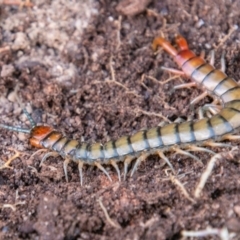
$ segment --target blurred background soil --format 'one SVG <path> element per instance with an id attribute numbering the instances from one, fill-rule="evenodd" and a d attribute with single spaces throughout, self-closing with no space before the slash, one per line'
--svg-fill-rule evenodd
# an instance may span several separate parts
<path id="1" fill-rule="evenodd" d="M 216 1 L 134 0 L 113 1 L 109 0 L 93 1 L 35 0 L 22 3 L 17 0 L 1 0 L 0 5 L 0 122 L 9 125 L 27 127 L 29 123 L 16 100 L 16 86 L 18 86 L 18 95 L 36 122 L 50 125 L 63 132 L 70 138 L 83 140 L 87 142 L 102 142 L 158 125 L 165 118 L 173 122 L 179 115 L 186 120 L 190 116 L 196 118 L 197 107 L 213 101 L 209 96 L 201 101 L 193 111 L 189 106 L 190 102 L 203 91 L 198 88 L 184 89 L 173 92 L 173 86 L 190 80 L 175 76 L 161 70 L 161 66 L 176 67 L 170 56 L 160 49 L 156 55 L 151 48 L 152 39 L 162 33 L 171 42 L 177 33 L 181 33 L 188 41 L 191 49 L 198 54 L 204 49 L 208 61 L 210 50 L 215 49 L 216 57 L 215 66 L 219 69 L 221 53 L 225 53 L 228 74 L 236 79 L 240 78 L 239 64 L 240 32 L 235 26 L 240 26 L 240 1 L 220 0 Z M 0 129 L 0 157 L 2 164 L 18 150 L 22 154 L 11 163 L 12 169 L 3 169 L 0 173 L 0 239 L 37 239 L 44 240 L 57 239 L 181 239 L 181 232 L 185 230 L 197 231 L 212 228 L 222 230 L 228 233 L 229 239 L 240 239 L 240 205 L 239 154 L 235 154 L 232 158 L 223 157 L 217 162 L 198 200 L 194 196 L 194 192 L 211 157 L 209 153 L 194 153 L 205 163 L 201 166 L 191 158 L 171 152 L 167 155 L 178 174 L 171 179 L 168 166 L 162 164 L 158 156 L 150 156 L 141 165 L 132 178 L 119 182 L 117 174 L 111 166 L 105 166 L 113 181 L 109 181 L 101 171 L 91 166 L 84 166 L 84 185 L 80 186 L 77 165 L 73 162 L 69 164 L 68 170 L 69 182 L 65 181 L 61 157 L 51 157 L 40 168 L 41 154 L 30 157 L 36 150 L 29 145 L 28 140 L 29 136 Z M 227 148 L 211 149 L 218 153 L 231 151 Z M 202 239 L 219 239 L 219 237 L 207 235 Z M 183 185 L 188 195 L 179 188 L 177 181 Z M 239 146 L 239 142 L 232 142 L 231 146 Z M 121 173 L 124 166 L 120 162 Z M 106 216 L 104 208 L 108 214 L 110 221 Z"/>

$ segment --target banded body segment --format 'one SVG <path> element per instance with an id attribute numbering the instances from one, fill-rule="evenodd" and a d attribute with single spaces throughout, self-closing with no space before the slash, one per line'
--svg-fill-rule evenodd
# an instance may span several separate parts
<path id="1" fill-rule="evenodd" d="M 202 84 L 203 81 L 214 69 L 210 64 L 204 63 L 202 65 L 197 68 L 192 72 L 190 76 L 192 80 L 196 81 L 198 84 Z"/>
<path id="2" fill-rule="evenodd" d="M 238 86 L 236 86 L 232 88 L 227 91 L 223 94 L 221 96 L 222 101 L 225 103 L 230 102 L 234 100 L 240 100 L 240 87 Z"/>
<path id="3" fill-rule="evenodd" d="M 191 58 L 184 63 L 181 67 L 183 71 L 187 76 L 191 77 L 191 76 L 194 72 L 195 71 L 199 68 L 205 64 L 205 61 L 199 57 L 195 56 Z M 180 52 L 179 55 L 185 55 L 185 52 L 190 50 L 185 50 L 187 51 Z"/>
<path id="4" fill-rule="evenodd" d="M 225 79 L 227 78 L 227 75 L 221 71 L 216 69 L 212 70 L 209 74 L 205 75 L 207 76 L 203 79 L 202 84 L 203 86 L 210 91 L 213 92 L 213 91 L 218 85 L 220 83 Z"/>
<path id="5" fill-rule="evenodd" d="M 233 108 L 240 111 L 240 100 L 233 100 L 233 101 L 226 103 L 225 106 L 227 108 Z"/>
<path id="6" fill-rule="evenodd" d="M 188 143 L 195 142 L 196 140 L 195 136 L 193 132 L 193 125 L 192 121 L 188 121 L 190 122 L 184 122 L 179 124 L 178 128 L 179 134 L 179 136 L 181 143 Z"/>
<path id="7" fill-rule="evenodd" d="M 119 155 L 116 149 L 115 141 L 110 141 L 108 142 L 103 146 L 105 158 L 106 159 L 116 158 L 120 156 Z"/>
<path id="8" fill-rule="evenodd" d="M 52 145 L 51 149 L 57 152 L 61 152 L 64 147 L 68 141 L 68 138 L 64 137 L 62 137 Z"/>
<path id="9" fill-rule="evenodd" d="M 229 106 L 227 108 L 223 108 L 219 114 L 231 125 L 232 129 L 238 129 L 236 128 L 240 127 L 240 111 L 234 108 L 230 108 L 230 103 Z"/>
<path id="10" fill-rule="evenodd" d="M 221 136 L 227 133 L 229 133 L 233 131 L 233 129 L 228 120 L 224 118 L 221 114 L 221 111 L 220 114 L 218 114 L 214 116 L 210 119 L 209 120 L 210 122 L 215 136 Z"/>
<path id="11" fill-rule="evenodd" d="M 132 149 L 130 137 L 125 136 L 123 137 L 122 137 L 115 141 L 116 150 L 119 156 L 123 156 L 133 154 L 134 152 L 133 147 Z"/>
<path id="12" fill-rule="evenodd" d="M 76 140 L 68 140 L 63 147 L 60 152 L 60 154 L 65 156 L 69 155 L 73 156 L 71 155 L 74 155 L 77 148 L 79 144 L 80 143 Z"/>
<path id="13" fill-rule="evenodd" d="M 54 131 L 53 131 L 47 135 L 43 140 L 42 138 L 42 144 L 44 148 L 48 148 L 48 149 L 52 148 L 55 143 L 60 140 L 63 136 L 60 132 Z"/>
<path id="14" fill-rule="evenodd" d="M 150 148 L 147 137 L 147 131 L 141 131 L 135 134 L 130 137 L 131 145 L 134 151 L 134 152 L 138 152 L 149 149 Z"/>
<path id="15" fill-rule="evenodd" d="M 161 138 L 160 127 L 155 127 L 157 128 L 152 128 L 148 130 L 147 130 L 146 134 L 149 146 L 153 149 L 159 147 L 163 147 L 164 145 Z"/>
<path id="16" fill-rule="evenodd" d="M 82 160 L 84 161 L 88 159 L 88 155 L 89 151 L 88 152 L 89 146 L 89 144 L 82 142 L 84 143 L 81 143 L 80 147 L 79 145 L 75 152 L 75 156 L 73 156 L 73 160 L 75 161 L 78 160 Z"/>
<path id="17" fill-rule="evenodd" d="M 89 149 L 88 158 L 90 161 L 99 160 L 103 160 L 105 157 L 103 147 L 104 146 L 100 143 L 93 143 L 95 144 L 90 145 Z"/>
<path id="18" fill-rule="evenodd" d="M 181 142 L 180 139 L 179 135 L 178 124 L 174 123 L 165 126 L 160 129 L 161 134 L 161 138 L 164 146 L 170 146 L 175 144 L 179 144 Z"/>
<path id="19" fill-rule="evenodd" d="M 197 142 L 198 141 L 200 142 L 215 137 L 213 129 L 210 120 L 206 118 L 205 118 L 193 123 L 192 127 L 193 129 L 193 133 Z"/>
<path id="20" fill-rule="evenodd" d="M 229 77 L 227 77 L 220 82 L 219 83 L 215 88 L 214 90 L 213 88 L 213 92 L 218 96 L 221 96 L 222 95 L 230 89 L 232 89 L 236 87 L 237 86 L 238 86 L 237 82 L 233 79 Z"/>
<path id="21" fill-rule="evenodd" d="M 181 52 L 181 53 L 180 55 L 178 51 L 176 56 L 174 56 L 175 63 L 176 62 L 179 66 L 180 68 L 186 63 L 192 59 L 196 57 L 196 55 L 191 51 L 187 49 L 184 50 L 179 52 Z M 165 47 L 164 49 L 166 50 Z"/>

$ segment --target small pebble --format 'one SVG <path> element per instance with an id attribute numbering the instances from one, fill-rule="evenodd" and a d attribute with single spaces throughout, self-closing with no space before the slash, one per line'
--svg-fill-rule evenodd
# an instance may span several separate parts
<path id="1" fill-rule="evenodd" d="M 3 77 L 7 77 L 11 76 L 14 71 L 14 69 L 13 65 L 9 64 L 10 65 L 3 65 L 2 68 L 0 76 Z"/>

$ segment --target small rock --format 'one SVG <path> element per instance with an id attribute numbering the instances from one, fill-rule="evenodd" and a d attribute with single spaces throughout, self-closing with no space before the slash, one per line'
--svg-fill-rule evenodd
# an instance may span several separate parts
<path id="1" fill-rule="evenodd" d="M 10 64 L 8 65 L 4 65 L 2 66 L 1 77 L 7 77 L 11 76 L 14 71 L 14 66 Z"/>
<path id="2" fill-rule="evenodd" d="M 239 205 L 235 205 L 237 206 L 234 206 L 234 211 L 238 216 L 239 218 L 240 216 L 240 206 Z"/>
<path id="3" fill-rule="evenodd" d="M 152 0 L 123 0 L 117 5 L 116 10 L 121 13 L 128 16 L 134 16 L 141 13 L 146 10 L 146 9 L 148 5 L 151 1 Z"/>
<path id="4" fill-rule="evenodd" d="M 9 93 L 7 97 L 7 99 L 11 102 L 16 102 L 16 96 L 17 98 L 16 93 L 16 91 L 13 91 Z"/>
<path id="5" fill-rule="evenodd" d="M 19 33 L 16 33 L 16 37 L 14 42 L 12 46 L 12 49 L 16 51 L 19 50 L 25 50 L 29 45 L 29 41 L 25 33 L 21 32 L 17 32 Z"/>

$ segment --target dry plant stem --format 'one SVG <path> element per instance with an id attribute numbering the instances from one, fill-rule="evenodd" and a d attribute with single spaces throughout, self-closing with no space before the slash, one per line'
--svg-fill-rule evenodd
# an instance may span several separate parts
<path id="1" fill-rule="evenodd" d="M 157 83 L 161 85 L 163 85 L 173 80 L 177 79 L 181 79 L 179 75 L 175 75 L 170 77 L 166 80 L 162 82 L 161 82 L 155 78 L 151 76 L 147 76 L 146 74 L 146 78 L 150 79 Z"/>
<path id="2" fill-rule="evenodd" d="M 208 237 L 210 235 L 215 235 L 219 236 L 221 240 L 227 240 L 231 239 L 229 237 L 228 229 L 226 228 L 219 229 L 209 228 L 209 229 L 197 231 L 187 231 L 185 230 L 181 232 L 182 236 L 185 237 L 198 237 L 196 238 L 204 237 Z"/>
<path id="3" fill-rule="evenodd" d="M 45 149 L 40 149 L 36 151 L 30 156 L 29 160 L 31 160 L 37 155 L 43 153 L 41 152 L 46 152 L 49 150 Z"/>
<path id="4" fill-rule="evenodd" d="M 211 174 L 217 160 L 221 160 L 222 158 L 226 156 L 227 157 L 232 157 L 232 153 L 236 150 L 237 150 L 237 147 L 234 147 L 230 152 L 224 153 L 219 153 L 214 155 L 210 160 L 208 164 L 206 169 L 201 176 L 200 180 L 195 190 L 194 195 L 195 198 L 199 198 L 204 187 L 208 179 Z"/>
<path id="5" fill-rule="evenodd" d="M 19 205 L 23 205 L 27 202 L 23 201 L 17 201 L 18 199 L 18 189 L 16 192 L 15 203 L 14 204 L 10 204 L 6 203 L 8 204 L 2 204 L 4 205 L 0 206 L 2 209 L 6 208 L 10 208 L 13 210 L 11 211 L 16 211 L 16 207 Z"/>
<path id="6" fill-rule="evenodd" d="M 113 56 L 111 55 L 110 57 L 109 64 L 111 76 L 111 79 L 109 80 L 101 81 L 95 80 L 97 81 L 93 81 L 93 83 L 97 84 L 101 83 L 101 85 L 104 81 L 104 83 L 108 83 L 112 84 L 113 83 L 121 87 L 125 90 L 127 94 L 132 94 L 137 97 L 141 97 L 139 95 L 134 92 L 136 91 L 130 91 L 129 88 L 128 88 L 124 85 L 117 81 L 116 82 L 115 71 L 113 67 L 112 58 Z"/>
<path id="7" fill-rule="evenodd" d="M 199 198 L 202 191 L 207 181 L 207 180 L 211 174 L 214 167 L 216 161 L 221 158 L 221 153 L 214 155 L 209 162 L 206 169 L 201 176 L 200 180 L 195 190 L 194 194 L 195 198 Z"/>
<path id="8" fill-rule="evenodd" d="M 214 48 L 217 49 L 221 46 L 229 39 L 233 32 L 237 30 L 239 28 L 237 27 L 239 26 L 235 25 L 231 27 L 227 35 L 226 35 L 221 39 L 220 40 L 218 45 L 213 44 Z"/>
<path id="9" fill-rule="evenodd" d="M 135 109 L 134 111 L 136 114 L 141 113 L 148 116 L 156 116 L 160 118 L 169 123 L 171 123 L 171 121 L 167 118 L 162 115 L 163 114 L 153 112 L 149 112 L 141 109 Z"/>
<path id="10" fill-rule="evenodd" d="M 103 211 L 106 218 L 109 224 L 115 228 L 120 229 L 121 229 L 121 226 L 117 223 L 114 222 L 110 217 L 105 207 L 102 202 L 101 198 L 100 198 L 96 201 L 98 201 L 100 206 Z"/>
<path id="11" fill-rule="evenodd" d="M 120 35 L 121 28 L 122 18 L 121 14 L 118 18 L 117 25 L 117 42 L 116 40 L 117 44 L 116 49 L 118 50 L 120 48 L 121 44 L 121 33 Z"/>
<path id="12" fill-rule="evenodd" d="M 17 158 L 21 156 L 19 155 L 22 154 L 18 151 L 14 149 L 10 148 L 8 149 L 11 150 L 15 152 L 15 154 L 4 163 L 4 164 L 0 166 L 0 170 L 7 168 L 13 169 L 11 168 L 13 167 L 10 167 L 11 162 Z"/>
<path id="13" fill-rule="evenodd" d="M 176 185 L 181 192 L 187 199 L 193 203 L 197 203 L 196 202 L 193 198 L 191 198 L 189 194 L 183 185 L 177 178 L 170 174 L 170 179 L 173 184 Z"/>

